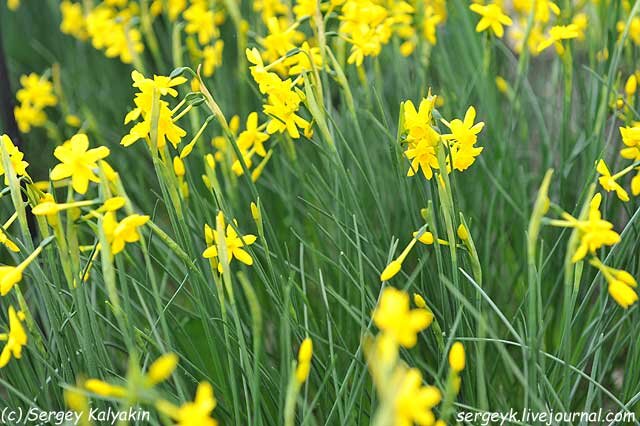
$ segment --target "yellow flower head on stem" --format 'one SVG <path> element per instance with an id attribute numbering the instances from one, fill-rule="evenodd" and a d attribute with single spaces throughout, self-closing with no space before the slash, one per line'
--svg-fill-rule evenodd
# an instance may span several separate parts
<path id="1" fill-rule="evenodd" d="M 617 175 L 612 176 L 604 160 L 600 159 L 597 164 L 596 168 L 597 172 L 601 175 L 598 180 L 600 184 L 607 192 L 614 191 L 619 199 L 624 202 L 628 202 L 630 200 L 629 196 L 627 192 L 621 185 L 616 182 L 617 177 L 621 177 Z"/>
<path id="2" fill-rule="evenodd" d="M 433 319 L 433 316 L 423 309 L 410 309 L 409 300 L 409 295 L 405 292 L 396 289 L 391 287 L 387 287 L 383 291 L 378 305 L 373 314 L 373 320 L 376 326 L 384 333 L 390 336 L 399 344 L 408 348 L 415 346 L 417 339 L 417 333 L 428 327 Z"/>
<path id="3" fill-rule="evenodd" d="M 217 426 L 218 422 L 209 416 L 216 406 L 217 402 L 214 396 L 212 386 L 206 382 L 201 382 L 198 386 L 195 398 L 193 402 L 188 402 L 179 407 L 177 407 L 167 401 L 161 400 L 156 403 L 157 409 L 177 422 L 177 426 Z"/>
<path id="4" fill-rule="evenodd" d="M 23 160 L 24 155 L 13 143 L 9 136 L 5 134 L 0 136 L 0 143 L 4 144 L 4 149 L 9 158 L 9 161 L 15 172 L 17 176 L 27 176 L 26 168 L 30 164 Z M 5 185 L 8 185 L 8 176 L 5 172 L 3 163 L 4 162 L 0 161 L 0 176 L 5 175 L 5 180 L 4 178 Z"/>
<path id="5" fill-rule="evenodd" d="M 426 425 L 432 425 L 435 421 L 435 417 L 432 410 L 441 400 L 441 392 L 434 386 L 424 386 L 421 372 L 415 368 L 406 369 L 403 365 L 396 370 L 394 383 L 395 391 L 395 395 L 393 399 L 394 415 L 396 425 L 409 425 L 413 424 Z"/>
<path id="6" fill-rule="evenodd" d="M 501 7 L 495 3 L 484 5 L 474 3 L 469 6 L 470 10 L 480 15 L 481 18 L 476 27 L 476 32 L 481 32 L 490 28 L 493 33 L 500 39 L 504 34 L 504 26 L 511 26 L 513 23 L 510 17 L 504 13 Z"/>
<path id="7" fill-rule="evenodd" d="M 68 141 L 54 150 L 54 155 L 61 163 L 55 166 L 50 175 L 51 179 L 55 181 L 71 177 L 72 189 L 81 194 L 85 194 L 88 188 L 89 182 L 99 182 L 99 179 L 93 171 L 98 168 L 98 161 L 108 156 L 110 152 L 108 148 L 103 146 L 89 150 L 89 141 L 87 135 L 83 134 L 76 134 Z"/>
<path id="8" fill-rule="evenodd" d="M 253 264 L 253 259 L 249 253 L 245 250 L 246 247 L 253 244 L 257 238 L 255 235 L 248 234 L 242 236 L 238 235 L 233 225 L 230 222 L 226 227 L 226 233 L 224 242 L 218 241 L 218 232 L 208 227 L 205 228 L 205 236 L 208 246 L 203 253 L 203 257 L 209 259 L 214 258 L 218 258 L 218 243 L 225 244 L 229 263 L 234 258 L 249 266 Z M 222 263 L 218 263 L 218 270 L 221 274 L 223 270 Z M 221 211 L 218 216 L 222 221 L 224 227 L 224 217 Z M 207 228 L 212 232 L 207 236 Z M 237 226 L 236 222 L 233 223 Z"/>
<path id="9" fill-rule="evenodd" d="M 140 240 L 139 228 L 148 222 L 150 218 L 146 215 L 133 214 L 128 216 L 122 220 L 118 221 L 114 212 L 107 212 L 104 217 L 103 222 L 103 228 L 108 241 L 111 247 L 111 255 L 119 254 L 124 248 L 126 244 L 136 242 Z"/>

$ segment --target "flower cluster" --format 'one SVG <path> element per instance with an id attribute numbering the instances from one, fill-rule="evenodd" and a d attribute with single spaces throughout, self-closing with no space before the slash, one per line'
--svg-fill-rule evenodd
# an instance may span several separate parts
<path id="1" fill-rule="evenodd" d="M 597 253 L 600 248 L 617 244 L 621 241 L 621 237 L 613 228 L 613 224 L 602 218 L 600 207 L 602 200 L 602 195 L 598 192 L 592 198 L 580 218 L 576 218 L 554 205 L 560 212 L 561 219 L 552 219 L 547 221 L 549 225 L 573 229 L 575 238 L 573 238 L 569 248 L 570 260 L 574 263 L 581 261 L 589 256 L 589 263 L 601 271 L 608 284 L 609 293 L 619 305 L 625 309 L 637 301 L 638 297 L 634 289 L 636 283 L 632 276 L 625 271 L 615 269 L 607 266 L 598 259 Z M 551 205 L 547 198 L 547 208 Z M 601 171 L 604 163 L 600 162 Z"/>
<path id="2" fill-rule="evenodd" d="M 85 12 L 86 16 L 85 20 L 86 32 L 91 39 L 93 47 L 104 52 L 107 57 L 114 58 L 118 57 L 123 63 L 133 63 L 144 50 L 141 31 L 134 26 L 135 19 L 139 14 L 139 7 L 137 3 L 124 1 L 125 2 L 104 1 L 91 10 Z M 68 15 L 70 20 L 75 20 L 75 24 L 69 24 L 70 27 L 78 27 L 72 32 L 74 36 L 80 35 L 82 40 L 82 30 L 78 15 Z M 122 4 L 119 8 L 118 3 Z"/>
<path id="3" fill-rule="evenodd" d="M 434 120 L 434 110 L 437 97 L 430 94 L 421 101 L 417 110 L 410 99 L 402 104 L 403 118 L 403 129 L 401 142 L 405 145 L 405 155 L 410 162 L 410 166 L 407 175 L 412 177 L 420 170 L 427 179 L 432 179 L 435 170 L 440 170 L 438 151 L 447 148 L 446 157 L 447 174 L 453 170 L 464 171 L 473 164 L 477 156 L 482 152 L 483 148 L 475 146 L 478 134 L 484 127 L 484 122 L 474 123 L 476 112 L 472 106 L 468 108 L 463 120 L 455 119 L 450 121 L 440 120 L 449 129 L 450 133 L 440 134 Z"/>
<path id="4" fill-rule="evenodd" d="M 265 66 L 258 50 L 255 48 L 246 50 L 247 59 L 252 63 L 251 74 L 258 86 L 261 93 L 268 97 L 263 107 L 263 112 L 271 118 L 266 127 L 266 131 L 270 134 L 287 132 L 290 137 L 296 139 L 300 137 L 300 129 L 307 137 L 311 136 L 311 124 L 297 113 L 305 97 L 304 93 L 296 87 L 296 83 L 290 79 L 282 80 L 277 73 L 270 71 L 271 65 Z"/>
<path id="5" fill-rule="evenodd" d="M 57 105 L 58 99 L 53 90 L 53 85 L 46 77 L 31 73 L 20 78 L 21 88 L 16 95 L 19 104 L 14 108 L 14 116 L 21 132 L 28 133 L 35 127 L 41 127 L 45 125 L 47 121 L 47 116 L 45 112 L 45 108 Z"/>
<path id="6" fill-rule="evenodd" d="M 126 115 L 124 121 L 125 125 L 142 117 L 142 120 L 133 126 L 127 135 L 122 138 L 121 142 L 122 146 L 129 146 L 141 139 L 146 140 L 150 147 L 161 151 L 165 148 L 167 140 L 176 148 L 187 133 L 175 123 L 174 115 L 177 110 L 171 110 L 168 103 L 160 98 L 164 96 L 176 97 L 178 93 L 175 87 L 187 81 L 185 77 L 177 77 L 173 78 L 162 76 L 154 76 L 153 79 L 146 78 L 139 72 L 133 71 L 131 75 L 133 82 L 133 86 L 139 90 L 134 99 L 135 108 Z M 155 141 L 151 141 L 152 119 L 152 109 L 155 100 L 158 106 L 157 117 L 157 137 Z"/>
<path id="7" fill-rule="evenodd" d="M 373 313 L 373 322 L 381 332 L 374 338 L 368 338 L 365 348 L 367 360 L 380 401 L 375 417 L 377 424 L 401 424 L 442 425 L 444 420 L 437 420 L 432 410 L 442 401 L 442 394 L 437 387 L 424 384 L 420 369 L 408 367 L 399 357 L 399 347 L 411 348 L 416 345 L 418 334 L 429 326 L 435 318 L 422 297 L 417 294 L 415 300 L 417 308 L 411 309 L 409 294 L 388 286 L 382 291 L 378 305 Z"/>
<path id="8" fill-rule="evenodd" d="M 177 422 L 176 424 L 185 426 L 192 425 L 213 426 L 217 425 L 217 421 L 210 417 L 216 403 L 212 386 L 207 382 L 202 382 L 198 385 L 194 401 L 185 403 L 181 406 L 177 406 L 163 398 L 160 391 L 156 389 L 157 385 L 171 378 L 179 362 L 178 356 L 173 353 L 168 353 L 161 356 L 150 365 L 146 373 L 141 372 L 136 363 L 129 363 L 130 367 L 124 385 L 96 379 L 89 379 L 85 381 L 83 387 L 88 391 L 99 396 L 114 398 L 132 403 L 140 403 L 153 404 L 159 411 Z"/>
<path id="9" fill-rule="evenodd" d="M 587 14 L 576 9 L 572 22 L 560 23 L 562 12 L 558 4 L 550 0 L 533 1 L 529 0 L 518 0 L 513 2 L 513 6 L 516 17 L 516 24 L 512 26 L 509 35 L 517 52 L 522 52 L 526 46 L 534 57 L 553 45 L 559 55 L 563 55 L 565 51 L 565 41 L 575 39 L 580 40 L 584 39 L 584 32 L 588 24 Z M 533 13 L 533 22 L 527 33 L 528 19 Z M 503 20 L 506 25 L 506 19 L 510 21 L 508 25 L 512 24 L 510 17 Z M 578 8 L 585 7 L 583 2 Z"/>

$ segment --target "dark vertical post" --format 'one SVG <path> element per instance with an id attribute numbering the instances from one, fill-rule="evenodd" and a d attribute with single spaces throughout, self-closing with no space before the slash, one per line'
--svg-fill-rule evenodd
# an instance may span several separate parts
<path id="1" fill-rule="evenodd" d="M 7 63 L 2 32 L 0 26 L 0 118 L 4 127 L 0 133 L 6 133 L 11 139 L 16 147 L 24 152 L 24 148 L 16 120 L 14 114 L 14 99 L 10 83 Z M 26 209 L 27 220 L 32 236 L 35 236 L 37 231 L 35 219 L 28 205 Z M 24 192 L 24 180 L 21 185 L 23 188 L 23 199 L 26 199 L 26 195 Z M 1 17 L 1 7 L 0 9 L 0 21 Z"/>
<path id="2" fill-rule="evenodd" d="M 17 147 L 21 149 L 23 148 L 22 143 L 13 111 L 14 109 L 14 100 L 11 88 L 3 39 L 2 32 L 0 29 L 0 117 L 4 127 L 4 131 L 12 140 Z"/>

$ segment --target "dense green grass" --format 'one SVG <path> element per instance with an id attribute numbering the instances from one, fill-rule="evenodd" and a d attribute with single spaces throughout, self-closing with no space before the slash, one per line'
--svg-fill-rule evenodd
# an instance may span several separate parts
<path id="1" fill-rule="evenodd" d="M 511 408 L 562 411 L 640 411 L 640 357 L 637 304 L 624 311 L 607 295 L 606 281 L 586 264 L 575 271 L 576 283 L 563 271 L 570 231 L 545 226 L 528 250 L 527 231 L 538 189 L 547 170 L 554 169 L 549 192 L 552 201 L 577 217 L 598 179 L 593 164 L 603 156 L 614 171 L 621 142 L 611 100 L 636 68 L 637 46 L 617 41 L 616 22 L 630 18 L 617 3 L 590 7 L 592 22 L 585 41 L 572 43 L 571 62 L 565 65 L 555 53 L 515 55 L 505 42 L 473 31 L 477 20 L 464 1 L 451 0 L 447 24 L 439 29 L 438 40 L 429 57 L 401 57 L 393 40 L 377 59 L 365 61 L 367 83 L 363 84 L 354 66 L 343 64 L 356 106 L 352 115 L 343 89 L 324 72 L 326 117 L 335 149 L 317 129 L 312 139 L 295 141 L 295 159 L 280 145 L 255 187 L 246 177 L 222 180 L 222 192 L 214 195 L 202 182 L 202 154 L 213 151 L 207 141 L 223 132 L 215 119 L 186 163 L 191 196 L 180 202 L 184 216 L 179 216 L 143 142 L 124 149 L 118 143 L 127 130 L 121 123 L 133 96 L 129 67 L 58 31 L 60 17 L 55 1 L 25 2 L 15 14 L 0 5 L 0 22 L 14 91 L 20 75 L 59 66 L 67 108 L 89 122 L 87 129 L 92 145 L 106 145 L 135 211 L 151 215 L 153 223 L 167 234 L 164 240 L 149 225 L 143 229 L 144 244 L 133 244 L 115 258 L 113 277 L 98 257 L 87 283 L 71 289 L 54 242 L 26 272 L 20 288 L 36 323 L 23 357 L 0 370 L 0 407 L 64 408 L 63 391 L 82 377 L 112 378 L 126 375 L 129 356 L 134 350 L 142 367 L 169 350 L 181 357 L 176 375 L 161 388 L 166 398 L 180 403 L 192 398 L 197 381 L 211 381 L 218 403 L 213 415 L 224 424 L 283 424 L 287 388 L 298 345 L 307 335 L 314 340 L 314 355 L 310 377 L 299 398 L 296 424 L 368 424 L 378 404 L 363 353 L 363 335 L 375 330 L 370 318 L 381 291 L 380 273 L 425 223 L 419 210 L 429 207 L 432 231 L 447 240 L 442 203 L 435 180 L 406 176 L 407 164 L 397 140 L 399 105 L 407 99 L 419 102 L 429 88 L 445 100 L 439 111 L 444 118 L 462 117 L 468 105 L 474 105 L 486 125 L 478 140 L 484 151 L 469 171 L 450 175 L 455 221 L 462 212 L 478 252 L 482 277 L 481 282 L 466 249 L 458 245 L 455 261 L 449 247 L 417 245 L 404 263 L 402 272 L 387 284 L 424 295 L 443 334 L 434 325 L 420 335 L 417 347 L 402 351 L 403 360 L 422 371 L 427 381 L 443 388 L 447 377 L 446 355 L 453 340 L 464 342 L 468 361 L 455 409 L 507 411 Z M 234 262 L 227 281 L 214 278 L 201 254 L 205 247 L 203 224 L 214 225 L 219 207 L 245 232 L 260 235 L 250 250 L 256 262 L 250 269 Z M 221 31 L 226 44 L 224 66 L 206 83 L 227 118 L 260 109 L 260 101 L 248 71 L 238 75 L 234 25 L 229 19 Z M 623 203 L 605 192 L 603 214 L 623 237 L 619 244 L 600 253 L 607 264 L 639 276 L 638 199 Z M 44 180 L 55 163 L 52 149 L 73 134 L 54 108 L 49 115 L 59 134 L 38 130 L 22 137 L 33 180 Z M 159 21 L 154 28 L 163 47 L 164 69 L 145 53 L 147 73 L 171 73 L 170 29 Z M 25 236 L 15 224 L 11 233 L 26 254 L 46 236 L 41 231 Z M 184 124 L 192 136 L 210 113 L 203 103 Z M 249 208 L 258 195 L 265 232 L 258 231 Z M 95 245 L 99 238 L 85 225 L 76 234 L 81 245 Z M 115 315 L 109 285 L 113 278 L 124 315 Z M 0 200 L 3 221 L 15 211 L 7 195 Z M 505 95 L 495 88 L 497 74 L 509 80 L 511 90 Z M 3 263 L 15 265 L 26 255 L 4 252 Z M 11 294 L 0 299 L 3 314 L 17 299 Z M 91 251 L 81 253 L 78 265 L 86 267 Z M 599 62 L 596 53 L 607 47 L 609 58 Z M 339 59 L 345 46 L 331 38 Z M 109 399 L 93 398 L 99 404 L 113 404 Z"/>

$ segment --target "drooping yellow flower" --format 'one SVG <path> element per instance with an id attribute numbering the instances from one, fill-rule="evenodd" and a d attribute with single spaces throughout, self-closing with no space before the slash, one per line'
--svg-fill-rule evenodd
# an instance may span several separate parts
<path id="1" fill-rule="evenodd" d="M 214 396 L 212 386 L 206 382 L 201 382 L 198 386 L 195 398 L 193 402 L 188 402 L 179 407 L 161 399 L 156 405 L 157 409 L 177 422 L 175 426 L 217 426 L 218 422 L 210 417 L 211 413 L 218 404 Z"/>
<path id="2" fill-rule="evenodd" d="M 607 192 L 614 191 L 619 199 L 624 202 L 628 202 L 630 200 L 629 196 L 627 192 L 621 185 L 616 182 L 616 179 L 620 177 L 619 173 L 612 176 L 604 160 L 600 159 L 597 164 L 596 168 L 597 172 L 601 175 L 598 180 L 600 184 Z"/>
<path id="3" fill-rule="evenodd" d="M 396 386 L 395 395 L 393 403 L 394 411 L 394 425 L 433 425 L 435 421 L 435 417 L 432 410 L 441 400 L 441 392 L 434 386 L 424 386 L 421 372 L 415 368 L 400 367 L 396 373 Z"/>
<path id="4" fill-rule="evenodd" d="M 27 343 L 27 335 L 22 325 L 22 321 L 24 320 L 24 314 L 21 312 L 16 312 L 13 306 L 9 306 L 8 311 L 9 325 L 9 329 L 8 333 L 0 333 L 0 341 L 6 341 L 6 342 L 0 355 L 0 368 L 6 367 L 12 356 L 16 359 L 20 359 L 22 355 L 22 349 Z"/>
<path id="5" fill-rule="evenodd" d="M 27 176 L 26 168 L 30 164 L 23 160 L 24 155 L 13 143 L 9 136 L 5 134 L 0 136 L 0 143 L 4 144 L 4 149 L 9 157 L 9 161 L 17 176 Z M 9 185 L 8 177 L 5 172 L 1 155 L 0 158 L 0 176 L 5 175 L 4 184 Z"/>
<path id="6" fill-rule="evenodd" d="M 391 287 L 388 287 L 383 290 L 378 306 L 373 313 L 373 320 L 376 326 L 384 333 L 390 336 L 399 344 L 408 348 L 415 346 L 417 339 L 417 333 L 428 327 L 433 318 L 423 309 L 410 309 L 409 296 L 406 292 L 401 291 Z"/>
<path id="7" fill-rule="evenodd" d="M 626 309 L 638 301 L 638 296 L 635 290 L 637 283 L 635 279 L 631 274 L 624 270 L 617 269 L 604 265 L 599 259 L 595 258 L 590 261 L 590 264 L 601 271 L 608 284 L 608 291 L 612 298 L 624 309 Z"/>
<path id="8" fill-rule="evenodd" d="M 542 52 L 553 44 L 556 48 L 556 50 L 561 56 L 564 52 L 564 47 L 560 41 L 577 38 L 581 36 L 581 32 L 578 26 L 574 24 L 570 24 L 565 26 L 554 26 L 550 29 L 548 37 L 541 42 L 538 46 L 538 52 Z"/>
<path id="9" fill-rule="evenodd" d="M 257 238 L 255 235 L 248 234 L 242 236 L 238 235 L 233 225 L 230 223 L 226 225 L 226 234 L 223 242 L 218 241 L 218 231 L 213 229 L 205 224 L 205 238 L 209 245 L 203 253 L 203 257 L 210 259 L 214 258 L 219 259 L 218 244 L 224 244 L 226 248 L 228 260 L 229 264 L 235 258 L 247 265 L 253 265 L 253 259 L 249 253 L 244 248 L 254 243 Z M 224 229 L 224 214 L 218 213 L 217 221 Z M 223 273 L 223 266 L 220 261 L 218 264 L 218 272 Z M 234 219 L 234 223 L 237 227 L 237 223 Z"/>
<path id="10" fill-rule="evenodd" d="M 99 179 L 93 171 L 98 168 L 98 161 L 108 156 L 110 152 L 107 147 L 101 146 L 97 148 L 89 149 L 89 141 L 86 134 L 76 134 L 62 145 L 57 147 L 54 151 L 54 155 L 61 163 L 55 166 L 51 171 L 50 178 L 55 181 L 71 177 L 72 189 L 81 194 L 85 194 L 88 188 L 89 182 L 99 182 Z"/>
<path id="11" fill-rule="evenodd" d="M 476 3 L 470 5 L 470 10 L 482 16 L 476 27 L 476 32 L 481 32 L 490 28 L 493 33 L 500 39 L 504 34 L 504 26 L 511 26 L 513 23 L 510 17 L 504 13 L 501 7 L 495 3 L 485 5 L 475 4 Z"/>
<path id="12" fill-rule="evenodd" d="M 124 248 L 127 243 L 133 243 L 140 240 L 139 228 L 148 222 L 150 218 L 146 215 L 133 214 L 128 216 L 122 220 L 118 222 L 114 212 L 107 212 L 104 217 L 103 223 L 103 227 L 107 240 L 111 247 L 111 253 L 114 255 L 120 253 Z"/>

